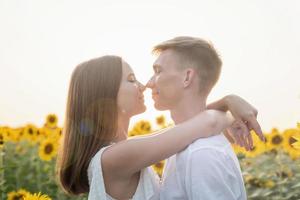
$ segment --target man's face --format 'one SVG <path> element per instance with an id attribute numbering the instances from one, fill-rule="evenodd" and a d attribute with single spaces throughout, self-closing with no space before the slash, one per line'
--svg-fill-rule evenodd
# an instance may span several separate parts
<path id="1" fill-rule="evenodd" d="M 153 65 L 154 74 L 148 82 L 146 86 L 152 89 L 152 97 L 154 101 L 154 107 L 159 110 L 169 110 L 174 108 L 180 100 L 182 96 L 183 92 L 183 84 L 184 78 L 182 70 L 178 68 L 180 64 L 175 52 L 169 49 L 161 52 L 159 56 L 156 60 Z"/>

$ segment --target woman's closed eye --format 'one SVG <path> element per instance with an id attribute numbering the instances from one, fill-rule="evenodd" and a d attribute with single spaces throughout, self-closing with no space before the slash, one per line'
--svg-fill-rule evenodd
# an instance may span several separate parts
<path id="1" fill-rule="evenodd" d="M 128 78 L 128 81 L 131 82 L 136 82 L 137 81 L 134 75 L 130 75 Z"/>

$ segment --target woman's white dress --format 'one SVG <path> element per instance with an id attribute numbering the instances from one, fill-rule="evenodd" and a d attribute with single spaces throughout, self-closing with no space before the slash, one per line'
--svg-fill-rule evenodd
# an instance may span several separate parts
<path id="1" fill-rule="evenodd" d="M 117 200 L 110 196 L 111 195 L 106 194 L 101 164 L 101 158 L 103 151 L 110 146 L 106 146 L 99 150 L 91 160 L 89 164 L 88 171 L 88 176 L 90 191 L 89 189 L 88 200 Z M 159 200 L 159 178 L 157 174 L 153 170 L 150 166 L 141 170 L 140 179 L 135 193 L 131 200 Z"/>

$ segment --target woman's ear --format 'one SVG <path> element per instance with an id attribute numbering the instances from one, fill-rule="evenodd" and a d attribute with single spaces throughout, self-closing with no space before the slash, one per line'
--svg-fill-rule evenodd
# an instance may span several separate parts
<path id="1" fill-rule="evenodd" d="M 188 68 L 184 70 L 184 79 L 183 84 L 184 88 L 188 87 L 192 82 L 195 77 L 196 73 L 195 75 L 196 72 L 195 69 L 191 68 Z"/>

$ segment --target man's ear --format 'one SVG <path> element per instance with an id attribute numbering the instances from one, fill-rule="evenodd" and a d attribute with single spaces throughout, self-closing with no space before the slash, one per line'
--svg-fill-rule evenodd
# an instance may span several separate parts
<path id="1" fill-rule="evenodd" d="M 194 78 L 195 78 L 196 72 L 196 70 L 192 68 L 188 68 L 184 70 L 184 77 L 183 84 L 184 88 L 188 87 L 192 83 Z"/>

